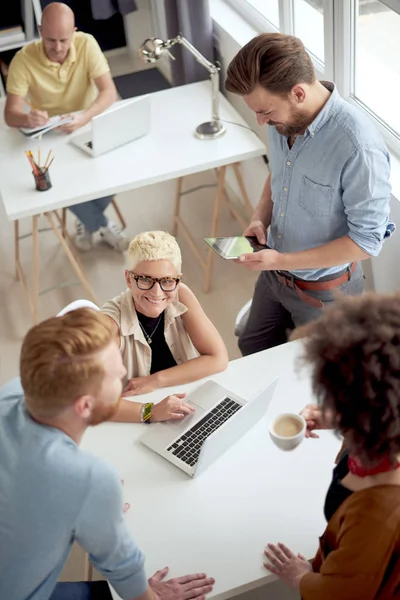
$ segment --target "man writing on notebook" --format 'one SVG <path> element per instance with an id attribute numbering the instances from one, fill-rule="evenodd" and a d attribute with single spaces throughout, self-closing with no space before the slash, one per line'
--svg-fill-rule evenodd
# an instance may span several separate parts
<path id="1" fill-rule="evenodd" d="M 201 573 L 183 576 L 164 582 L 168 569 L 164 568 L 147 580 L 144 568 L 144 558 L 131 535 L 124 519 L 121 482 L 117 474 L 108 463 L 78 448 L 85 430 L 109 419 L 117 409 L 122 390 L 122 379 L 126 373 L 110 320 L 100 312 L 83 308 L 49 319 L 34 327 L 27 333 L 22 346 L 20 361 L 20 379 L 14 379 L 0 390 L 0 574 L 0 599 L 8 600 L 112 600 L 107 581 L 56 583 L 75 540 L 89 553 L 91 562 L 111 584 L 123 600 L 203 600 L 213 587 L 214 580 Z M 137 518 L 148 519 L 150 529 L 152 507 L 139 507 Z"/>
<path id="2" fill-rule="evenodd" d="M 63 3 L 51 3 L 44 9 L 40 28 L 41 40 L 28 44 L 17 53 L 10 64 L 7 80 L 7 98 L 5 110 L 5 121 L 11 127 L 26 127 L 30 128 L 44 126 L 51 116 L 72 114 L 72 121 L 60 128 L 68 134 L 90 122 L 92 118 L 106 110 L 117 98 L 117 94 L 107 61 L 95 39 L 91 35 L 76 31 L 74 15 L 71 9 Z M 117 225 L 107 219 L 103 213 L 113 198 L 108 196 L 69 207 L 77 218 L 77 226 L 75 244 L 83 252 L 91 249 L 93 241 L 93 234 L 97 232 L 101 240 L 117 250 L 122 251 L 128 247 L 128 240 Z M 28 104 L 32 109 L 27 112 Z"/>

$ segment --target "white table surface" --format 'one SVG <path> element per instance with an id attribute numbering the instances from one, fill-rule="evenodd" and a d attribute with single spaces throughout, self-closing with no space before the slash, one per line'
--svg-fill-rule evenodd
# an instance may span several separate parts
<path id="1" fill-rule="evenodd" d="M 146 556 L 146 568 L 149 576 L 158 569 L 168 565 L 171 577 L 194 572 L 205 572 L 217 580 L 211 597 L 221 600 L 275 580 L 262 566 L 265 543 L 282 541 L 295 551 L 312 558 L 317 550 L 318 538 L 324 529 L 323 503 L 340 443 L 332 432 L 322 432 L 319 440 L 307 439 L 293 452 L 282 452 L 274 446 L 268 435 L 268 422 L 279 413 L 300 410 L 313 399 L 307 372 L 297 374 L 294 367 L 302 342 L 293 342 L 273 349 L 231 362 L 226 372 L 211 377 L 248 400 L 280 373 L 278 385 L 266 416 L 237 443 L 197 478 L 192 479 L 175 467 L 143 446 L 137 439 L 146 431 L 146 425 L 107 423 L 87 431 L 82 444 L 83 448 L 103 457 L 111 463 L 125 482 L 124 497 L 131 506 L 125 517 L 134 537 Z M 159 400 L 173 390 L 165 388 L 146 396 L 146 400 Z M 181 391 L 189 391 L 199 386 L 198 382 L 180 387 Z"/>
<path id="2" fill-rule="evenodd" d="M 214 140 L 198 140 L 193 134 L 198 124 L 211 119 L 211 90 L 209 80 L 157 92 L 151 95 L 151 132 L 144 137 L 97 158 L 93 158 L 71 144 L 70 136 L 54 131 L 44 135 L 41 141 L 27 139 L 17 130 L 8 128 L 3 124 L 0 128 L 0 193 L 9 221 L 65 207 L 85 201 L 195 173 L 260 156 L 265 153 L 265 146 L 255 133 L 243 127 L 228 123 L 226 134 Z M 53 186 L 48 192 L 36 192 L 30 166 L 24 151 L 31 148 L 35 153 L 39 145 L 43 163 L 49 149 L 53 149 L 55 159 L 50 169 L 50 175 Z M 221 119 L 248 125 L 220 93 L 220 111 Z"/>

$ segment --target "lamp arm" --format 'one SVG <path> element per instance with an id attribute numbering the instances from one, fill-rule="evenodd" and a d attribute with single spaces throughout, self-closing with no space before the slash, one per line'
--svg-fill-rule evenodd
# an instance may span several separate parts
<path id="1" fill-rule="evenodd" d="M 185 37 L 179 34 L 175 38 L 167 40 L 164 45 L 168 49 L 172 46 L 179 43 L 187 49 L 201 65 L 205 67 L 210 74 L 212 87 L 212 121 L 219 121 L 218 97 L 219 89 L 219 67 L 206 59 Z"/>
<path id="2" fill-rule="evenodd" d="M 184 46 L 188 50 L 189 50 L 196 60 L 212 74 L 218 71 L 218 67 L 209 61 L 189 42 L 185 37 L 180 34 L 178 34 L 174 40 L 168 40 L 168 42 L 173 42 L 178 43 Z"/>

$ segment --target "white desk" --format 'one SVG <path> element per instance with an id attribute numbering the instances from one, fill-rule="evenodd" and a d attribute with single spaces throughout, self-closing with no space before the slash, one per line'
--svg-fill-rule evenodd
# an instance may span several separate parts
<path id="1" fill-rule="evenodd" d="M 245 128 L 246 123 L 224 97 L 220 95 L 221 118 L 241 125 L 227 124 L 226 134 L 214 140 L 197 140 L 194 135 L 195 126 L 210 118 L 211 100 L 210 82 L 206 81 L 162 91 L 151 95 L 151 132 L 141 139 L 94 159 L 69 143 L 68 136 L 55 132 L 47 133 L 39 143 L 25 138 L 19 132 L 3 126 L 0 130 L 0 193 L 8 219 L 15 222 L 24 217 L 33 217 L 34 260 L 37 266 L 39 256 L 37 231 L 38 215 L 45 214 L 56 231 L 55 211 L 85 201 L 168 180 L 178 178 L 177 206 L 175 223 L 180 225 L 179 208 L 181 177 L 211 169 L 218 169 L 218 190 L 210 235 L 217 235 L 219 211 L 224 193 L 225 171 L 227 165 L 236 165 L 235 172 L 241 174 L 237 169 L 237 162 L 264 155 L 266 147 L 253 132 Z M 34 188 L 33 176 L 24 151 L 28 149 L 35 150 L 39 144 L 43 161 L 49 149 L 53 149 L 55 160 L 49 172 L 53 186 L 48 192 L 37 192 Z M 76 257 L 67 252 L 65 241 L 60 235 L 59 240 L 87 291 L 91 292 L 89 283 L 77 269 Z M 32 308 L 36 319 L 39 267 L 34 270 L 35 276 Z M 209 260 L 202 262 L 209 280 L 213 250 L 209 250 Z"/>
<path id="2" fill-rule="evenodd" d="M 294 342 L 258 354 L 231 362 L 227 371 L 212 378 L 246 398 L 250 398 L 263 386 L 272 381 L 277 374 L 281 375 L 275 395 L 265 418 L 233 447 L 197 478 L 192 479 L 170 464 L 141 445 L 138 439 L 147 425 L 131 424 L 104 424 L 85 433 L 82 447 L 107 459 L 125 481 L 124 497 L 132 506 L 125 516 L 134 537 L 146 556 L 146 568 L 149 575 L 168 564 L 171 577 L 194 572 L 205 572 L 217 580 L 211 597 L 220 600 L 265 584 L 276 579 L 262 567 L 265 543 L 282 541 L 295 551 L 312 558 L 317 550 L 318 537 L 324 530 L 323 502 L 340 442 L 331 432 L 322 432 L 319 440 L 305 440 L 294 452 L 284 453 L 274 446 L 267 433 L 268 421 L 280 412 L 300 410 L 313 399 L 307 374 L 300 377 L 295 374 L 293 367 L 301 342 Z M 160 399 L 170 391 L 163 388 L 145 399 Z M 181 388 L 188 391 L 198 386 L 197 382 Z"/>

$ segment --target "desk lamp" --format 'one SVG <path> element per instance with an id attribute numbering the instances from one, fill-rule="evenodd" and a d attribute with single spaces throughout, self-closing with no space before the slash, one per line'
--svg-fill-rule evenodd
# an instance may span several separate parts
<path id="1" fill-rule="evenodd" d="M 146 39 L 140 48 L 140 55 L 146 62 L 153 63 L 157 61 L 163 56 L 167 56 L 173 60 L 176 58 L 170 53 L 169 49 L 176 44 L 180 44 L 190 51 L 196 60 L 207 69 L 210 74 L 212 91 L 212 120 L 198 125 L 195 131 L 195 135 L 200 139 L 213 139 L 220 136 L 225 133 L 226 128 L 222 123 L 219 118 L 218 96 L 219 92 L 219 76 L 220 66 L 209 61 L 185 38 L 179 33 L 175 38 L 164 40 L 157 38 L 152 38 Z"/>

